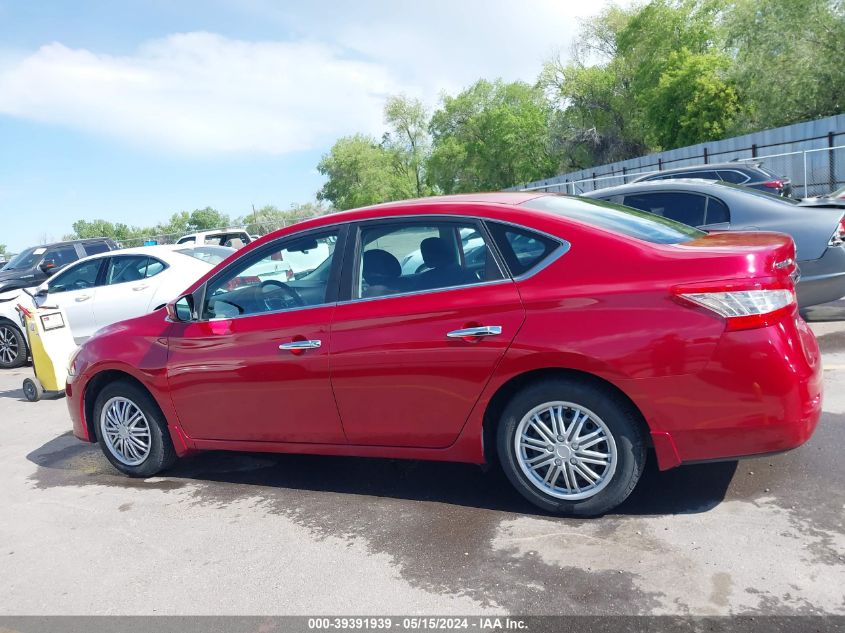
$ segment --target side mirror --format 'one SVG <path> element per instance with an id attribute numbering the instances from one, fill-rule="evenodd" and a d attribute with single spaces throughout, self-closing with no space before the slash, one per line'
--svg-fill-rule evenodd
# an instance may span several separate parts
<path id="1" fill-rule="evenodd" d="M 48 275 L 51 275 L 56 270 L 57 266 L 53 259 L 45 259 L 40 265 L 41 270 Z"/>
<path id="2" fill-rule="evenodd" d="M 186 294 L 175 300 L 166 304 L 167 315 L 170 320 L 176 322 L 189 322 L 196 319 L 193 294 Z"/>
<path id="3" fill-rule="evenodd" d="M 34 297 L 47 297 L 49 290 L 49 286 L 47 282 L 43 282 L 43 283 L 39 285 L 36 289 Z"/>

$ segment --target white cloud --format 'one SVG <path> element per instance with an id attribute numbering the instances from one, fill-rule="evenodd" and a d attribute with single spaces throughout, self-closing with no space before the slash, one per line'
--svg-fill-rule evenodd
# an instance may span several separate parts
<path id="1" fill-rule="evenodd" d="M 0 59 L 0 113 L 82 130 L 140 145 L 189 154 L 248 153 L 277 154 L 328 147 L 338 136 L 358 131 L 379 135 L 382 129 L 382 106 L 386 95 L 401 92 L 420 97 L 433 106 L 442 90 L 454 92 L 480 77 L 534 80 L 543 61 L 558 50 L 566 51 L 577 28 L 577 17 L 596 13 L 603 4 L 556 0 L 431 0 L 425 3 L 391 1 L 306 3 L 293 10 L 255 0 L 242 6 L 259 18 L 280 24 L 289 37 L 283 41 L 248 41 L 205 32 L 176 34 L 143 43 L 132 55 L 118 56 L 52 43 L 21 57 Z"/>
<path id="2" fill-rule="evenodd" d="M 247 42 L 205 33 L 188 33 L 148 42 L 131 58 L 96 54 L 55 43 L 0 69 L 0 113 L 78 128 L 96 133 L 188 153 L 215 152 L 256 152 L 276 154 L 313 148 L 331 138 L 356 130 L 373 132 L 381 127 L 381 109 L 385 95 L 403 89 L 384 67 L 373 63 L 345 59 L 327 45 L 309 42 Z"/>

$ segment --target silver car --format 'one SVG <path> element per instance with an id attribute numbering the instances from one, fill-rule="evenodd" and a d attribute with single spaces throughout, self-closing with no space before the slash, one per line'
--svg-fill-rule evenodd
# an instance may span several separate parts
<path id="1" fill-rule="evenodd" d="M 638 182 L 584 193 L 585 197 L 603 200 L 635 208 L 709 231 L 724 230 L 760 230 L 781 232 L 791 235 L 795 241 L 801 277 L 797 287 L 798 301 L 801 308 L 837 300 L 845 295 L 845 208 L 837 204 L 805 206 L 793 199 L 776 196 L 728 183 L 689 179 Z"/>

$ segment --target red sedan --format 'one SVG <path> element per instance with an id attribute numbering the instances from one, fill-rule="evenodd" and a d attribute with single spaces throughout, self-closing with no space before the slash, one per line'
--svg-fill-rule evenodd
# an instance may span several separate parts
<path id="1" fill-rule="evenodd" d="M 810 437 L 820 416 L 822 392 L 820 356 L 815 338 L 795 309 L 795 248 L 789 236 L 773 233 L 706 233 L 666 219 L 603 202 L 534 193 L 498 193 L 407 201 L 322 217 L 275 232 L 237 252 L 196 283 L 184 296 L 151 314 L 105 328 L 86 342 L 72 359 L 66 391 L 76 437 L 99 444 L 111 464 L 129 476 L 148 477 L 168 468 L 178 456 L 201 450 L 263 451 L 500 463 L 511 482 L 527 499 L 550 512 L 597 515 L 621 503 L 636 485 L 650 450 L 662 470 L 693 462 L 781 451 L 799 446 Z"/>

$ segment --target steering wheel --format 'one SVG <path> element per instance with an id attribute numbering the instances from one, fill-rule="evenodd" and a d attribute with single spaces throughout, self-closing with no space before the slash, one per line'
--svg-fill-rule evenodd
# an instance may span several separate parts
<path id="1" fill-rule="evenodd" d="M 290 301 L 297 307 L 304 307 L 306 304 L 296 290 L 285 283 L 274 279 L 269 279 L 261 282 L 260 287 L 260 292 L 263 300 L 268 310 L 282 309 L 279 307 L 272 306 L 269 302 L 275 297 L 271 296 L 277 292 L 275 288 L 277 288 L 287 295 Z M 266 289 L 273 287 L 270 291 Z M 287 306 L 281 306 L 282 308 Z"/>

